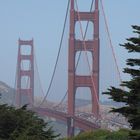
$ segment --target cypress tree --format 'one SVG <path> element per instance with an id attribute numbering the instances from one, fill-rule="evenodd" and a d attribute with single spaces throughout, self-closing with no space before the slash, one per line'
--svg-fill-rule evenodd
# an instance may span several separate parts
<path id="1" fill-rule="evenodd" d="M 132 78 L 128 81 L 123 81 L 121 85 L 123 87 L 125 87 L 125 90 L 121 89 L 122 88 L 110 87 L 106 92 L 102 93 L 105 94 L 110 95 L 110 99 L 112 99 L 117 102 L 121 102 L 125 103 L 125 106 L 118 108 L 114 108 L 110 111 L 112 112 L 116 112 L 121 114 L 127 118 L 129 123 L 130 123 L 132 130 L 134 130 L 139 131 L 140 129 L 140 26 L 132 26 L 133 30 L 136 35 L 137 36 L 129 38 L 126 43 L 119 45 L 123 47 L 131 54 L 135 54 L 135 56 L 133 55 L 133 57 L 126 60 L 126 64 L 128 67 L 123 69 L 125 70 L 122 72 L 129 74 L 131 77 Z M 138 139 L 140 139 L 140 134 L 139 137 Z"/>

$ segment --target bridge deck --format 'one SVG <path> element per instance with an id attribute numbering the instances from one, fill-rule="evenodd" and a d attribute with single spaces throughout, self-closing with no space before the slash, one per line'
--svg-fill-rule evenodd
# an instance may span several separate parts
<path id="1" fill-rule="evenodd" d="M 70 117 L 67 113 L 58 111 L 54 109 L 44 108 L 33 108 L 32 110 L 36 112 L 41 115 L 51 117 L 56 119 L 61 120 L 67 123 L 69 117 Z M 74 123 L 74 127 L 80 128 L 81 129 L 85 131 L 88 130 L 98 129 L 101 127 L 96 123 L 94 123 L 82 118 L 75 116 L 73 117 Z"/>

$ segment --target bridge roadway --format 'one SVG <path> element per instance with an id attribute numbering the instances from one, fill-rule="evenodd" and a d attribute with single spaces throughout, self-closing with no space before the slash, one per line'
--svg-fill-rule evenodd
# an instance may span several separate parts
<path id="1" fill-rule="evenodd" d="M 42 116 L 46 116 L 54 118 L 58 120 L 64 121 L 68 126 L 68 122 L 69 118 L 71 118 L 71 116 L 70 116 L 65 112 L 61 112 L 57 110 L 48 108 L 44 108 L 36 107 L 37 108 L 33 108 L 32 110 Z M 94 123 L 85 119 L 81 118 L 77 116 L 73 116 L 75 117 L 72 117 L 73 121 L 73 125 L 75 128 L 79 128 L 79 129 L 84 131 L 93 130 L 101 128 L 97 123 Z"/>

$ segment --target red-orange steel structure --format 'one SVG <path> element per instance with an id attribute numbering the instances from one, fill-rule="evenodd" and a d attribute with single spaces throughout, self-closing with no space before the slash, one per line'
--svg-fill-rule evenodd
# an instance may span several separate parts
<path id="1" fill-rule="evenodd" d="M 75 10 L 75 0 L 71 0 L 70 17 L 70 26 L 69 43 L 69 47 L 68 66 L 68 116 L 69 114 L 68 123 L 68 135 L 71 136 L 74 134 L 74 124 L 75 104 L 75 97 L 76 91 L 78 87 L 89 87 L 91 91 L 92 103 L 92 112 L 97 118 L 99 114 L 99 101 L 98 103 L 99 95 L 99 46 L 100 48 L 99 41 L 99 15 L 98 0 L 95 0 L 95 10 L 91 12 L 80 12 Z M 76 75 L 75 68 L 76 55 L 77 51 L 85 51 L 84 47 L 86 46 L 86 51 L 88 51 L 92 53 L 92 58 L 93 62 L 92 67 L 92 75 L 86 76 L 85 75 L 81 76 L 80 75 Z M 80 16 L 80 21 L 91 21 L 93 24 L 94 31 L 93 36 L 93 40 L 76 40 L 75 35 L 75 28 L 76 22 L 79 22 L 79 20 L 78 16 Z M 93 86 L 93 81 L 94 81 L 94 85 Z M 94 86 L 95 84 L 95 88 L 94 90 Z M 95 91 L 96 89 L 96 93 Z"/>
<path id="2" fill-rule="evenodd" d="M 20 107 L 26 104 L 30 104 L 29 105 L 31 108 L 34 102 L 34 54 L 33 39 L 31 40 L 20 40 L 19 38 L 18 43 L 19 47 L 18 50 L 18 54 L 17 71 L 17 79 L 16 96 L 16 106 L 19 107 Z M 25 83 L 22 83 L 22 78 L 24 77 L 26 76 L 28 80 L 26 84 L 30 84 L 28 86 L 23 88 L 22 85 Z M 29 68 L 25 70 L 24 68 L 23 70 L 22 62 L 25 61 L 25 63 L 29 62 Z M 27 53 L 29 54 L 23 54 L 23 50 L 25 49 L 28 50 L 24 47 L 28 47 L 30 51 L 30 52 Z"/>
<path id="3" fill-rule="evenodd" d="M 20 107 L 26 104 L 30 104 L 28 105 L 35 111 L 42 115 L 46 115 L 58 119 L 65 121 L 67 125 L 67 133 L 68 137 L 70 137 L 74 135 L 74 127 L 78 127 L 84 130 L 88 130 L 101 128 L 97 124 L 89 122 L 86 120 L 79 118 L 75 116 L 75 97 L 76 91 L 78 87 L 89 87 L 91 91 L 92 103 L 92 112 L 94 116 L 98 118 L 99 112 L 99 46 L 100 48 L 99 41 L 99 17 L 98 0 L 95 0 L 95 7 L 94 11 L 88 12 L 80 12 L 74 8 L 75 6 L 75 0 L 71 0 L 70 15 L 70 27 L 69 42 L 68 75 L 68 109 L 66 113 L 59 112 L 55 110 L 47 108 L 44 109 L 40 107 L 38 108 L 33 107 L 34 101 L 34 51 L 33 40 L 20 40 L 19 38 L 18 44 L 19 42 L 18 55 L 17 72 L 16 103 L 16 107 Z M 92 63 L 93 61 L 91 75 L 80 75 L 76 74 L 75 66 L 76 57 L 76 53 L 79 51 L 88 51 L 92 53 Z M 93 35 L 93 39 L 91 40 L 84 40 L 84 38 L 78 41 L 75 37 L 75 26 L 76 22 L 80 22 L 81 21 L 89 21 L 93 23 L 94 32 Z M 22 77 L 25 77 L 24 76 L 28 77 L 28 87 L 23 89 L 22 84 Z M 22 61 L 29 61 L 30 66 L 28 70 L 23 69 L 22 65 Z M 31 50 L 29 54 L 25 53 L 26 54 L 22 54 L 22 48 L 26 47 L 30 47 L 30 51 Z"/>
<path id="4" fill-rule="evenodd" d="M 63 111 L 58 109 L 56 107 L 40 107 L 42 106 L 37 107 L 33 106 L 34 102 L 34 49 L 33 40 L 23 40 L 19 39 L 18 44 L 19 45 L 18 52 L 17 68 L 16 83 L 16 107 L 20 107 L 26 104 L 29 104 L 30 109 L 36 112 L 42 116 L 43 115 L 50 117 L 52 117 L 65 122 L 67 126 L 67 136 L 71 138 L 74 134 L 74 128 L 78 128 L 83 131 L 87 131 L 101 128 L 101 123 L 99 118 L 99 70 L 100 72 L 99 65 L 100 42 L 99 37 L 99 10 L 98 6 L 99 0 L 92 1 L 92 3 L 95 2 L 95 7 L 93 11 L 87 12 L 82 12 L 78 10 L 77 0 L 68 0 L 68 9 L 71 3 L 70 10 L 70 24 L 69 45 L 68 68 L 68 109 Z M 75 102 L 76 92 L 78 87 L 86 87 L 90 88 L 92 100 L 92 111 L 94 119 L 89 121 L 89 117 L 85 118 L 80 116 L 82 114 L 75 115 Z M 76 59 L 76 55 L 79 50 L 79 52 L 84 51 L 88 59 L 88 56 L 87 52 L 91 52 L 92 56 L 92 65 L 88 62 L 90 73 L 90 75 L 81 75 L 76 73 L 76 68 L 77 64 Z M 75 30 L 76 22 L 79 22 L 81 26 L 81 21 L 85 21 L 89 22 L 89 21 L 93 23 L 93 39 L 85 40 L 85 34 L 83 35 L 82 27 L 80 26 L 81 33 L 82 35 L 82 39 L 76 39 L 75 34 Z M 27 69 L 24 69 L 24 65 L 23 60 L 25 62 L 29 61 L 29 65 Z M 26 86 L 23 87 L 24 81 L 22 81 L 23 77 L 27 77 Z M 57 64 L 57 59 L 52 79 L 49 86 L 51 86 L 55 72 Z M 26 47 L 30 49 L 29 53 L 23 51 Z M 114 52 L 112 47 L 112 50 L 116 65 L 117 63 Z M 109 32 L 107 23 L 105 20 L 107 31 L 109 37 Z M 43 100 L 44 103 L 48 94 L 49 90 Z M 117 65 L 118 74 L 119 73 L 120 80 L 121 80 L 120 73 Z M 118 126 L 123 125 L 116 122 Z M 111 43 L 111 38 L 110 41 L 110 46 L 113 47 Z M 106 19 L 104 14 L 104 18 Z M 103 4 L 102 7 L 103 10 Z M 64 26 L 65 29 L 65 23 Z M 63 34 L 62 37 L 63 39 Z M 103 12 L 104 13 L 104 9 Z"/>

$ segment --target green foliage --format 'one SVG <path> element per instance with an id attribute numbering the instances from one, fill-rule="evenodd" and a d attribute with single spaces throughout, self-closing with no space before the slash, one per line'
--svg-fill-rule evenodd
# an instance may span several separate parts
<path id="1" fill-rule="evenodd" d="M 79 135 L 72 138 L 66 139 L 62 139 L 65 140 L 128 140 L 129 131 L 127 130 L 120 130 L 116 132 L 112 132 L 105 130 L 96 130 L 98 131 L 87 132 L 79 134 Z"/>
<path id="2" fill-rule="evenodd" d="M 107 90 L 109 91 L 102 93 L 105 94 L 110 95 L 110 98 L 117 102 L 123 102 L 127 105 L 126 106 L 112 109 L 112 112 L 117 112 L 125 116 L 130 124 L 132 128 L 132 130 L 136 130 L 134 131 L 130 131 L 129 134 L 129 140 L 140 140 L 140 26 L 132 26 L 134 30 L 134 34 L 135 32 L 137 35 L 137 37 L 132 37 L 126 40 L 129 41 L 121 46 L 125 48 L 130 53 L 138 54 L 134 57 L 133 55 L 133 58 L 127 59 L 126 63 L 128 66 L 129 67 L 125 68 L 123 72 L 129 74 L 131 77 L 130 81 L 122 81 L 124 82 L 120 85 L 123 87 L 126 87 L 127 90 L 123 90 L 118 88 L 112 87 Z M 112 138 L 109 140 L 113 140 L 113 136 Z M 138 57 L 138 58 L 136 57 L 137 55 Z M 115 138 L 115 135 L 114 136 Z"/>
<path id="3" fill-rule="evenodd" d="M 129 138 L 129 131 L 127 130 L 118 130 L 120 131 L 110 133 L 110 134 L 106 136 L 105 140 L 128 140 Z"/>
<path id="4" fill-rule="evenodd" d="M 16 109 L 14 107 L 10 107 L 6 105 L 0 105 L 0 140 L 47 140 L 52 140 L 57 137 L 54 133 L 51 127 L 49 127 L 48 123 L 46 123 L 40 118 L 31 111 L 27 110 L 25 105 L 22 108 Z"/>
<path id="5" fill-rule="evenodd" d="M 130 130 L 129 139 L 130 140 L 140 140 L 140 130 L 134 131 L 135 130 L 131 131 Z"/>
<path id="6" fill-rule="evenodd" d="M 126 106 L 119 108 L 115 108 L 111 111 L 113 112 L 117 112 L 125 116 L 132 127 L 133 130 L 140 130 L 140 57 L 137 57 L 139 58 L 133 56 L 133 58 L 127 59 L 126 63 L 128 66 L 129 67 L 125 68 L 123 72 L 128 74 L 131 76 L 131 80 L 129 81 L 123 81 L 123 84 L 122 82 L 121 86 L 126 87 L 127 90 L 123 90 L 118 88 L 112 87 L 107 90 L 109 91 L 102 93 L 105 94 L 110 95 L 110 98 L 117 102 L 123 102 L 127 105 Z M 138 54 L 135 56 L 140 56 L 140 26 L 132 26 L 134 30 L 134 34 L 135 33 L 139 36 L 137 37 L 132 37 L 126 40 L 129 41 L 121 46 L 125 48 L 130 53 Z"/>
<path id="7" fill-rule="evenodd" d="M 79 135 L 74 138 L 73 140 L 87 140 L 85 139 L 90 140 L 103 140 L 108 133 L 109 135 L 109 131 L 105 130 L 99 130 L 101 131 L 90 132 L 86 132 Z"/>

